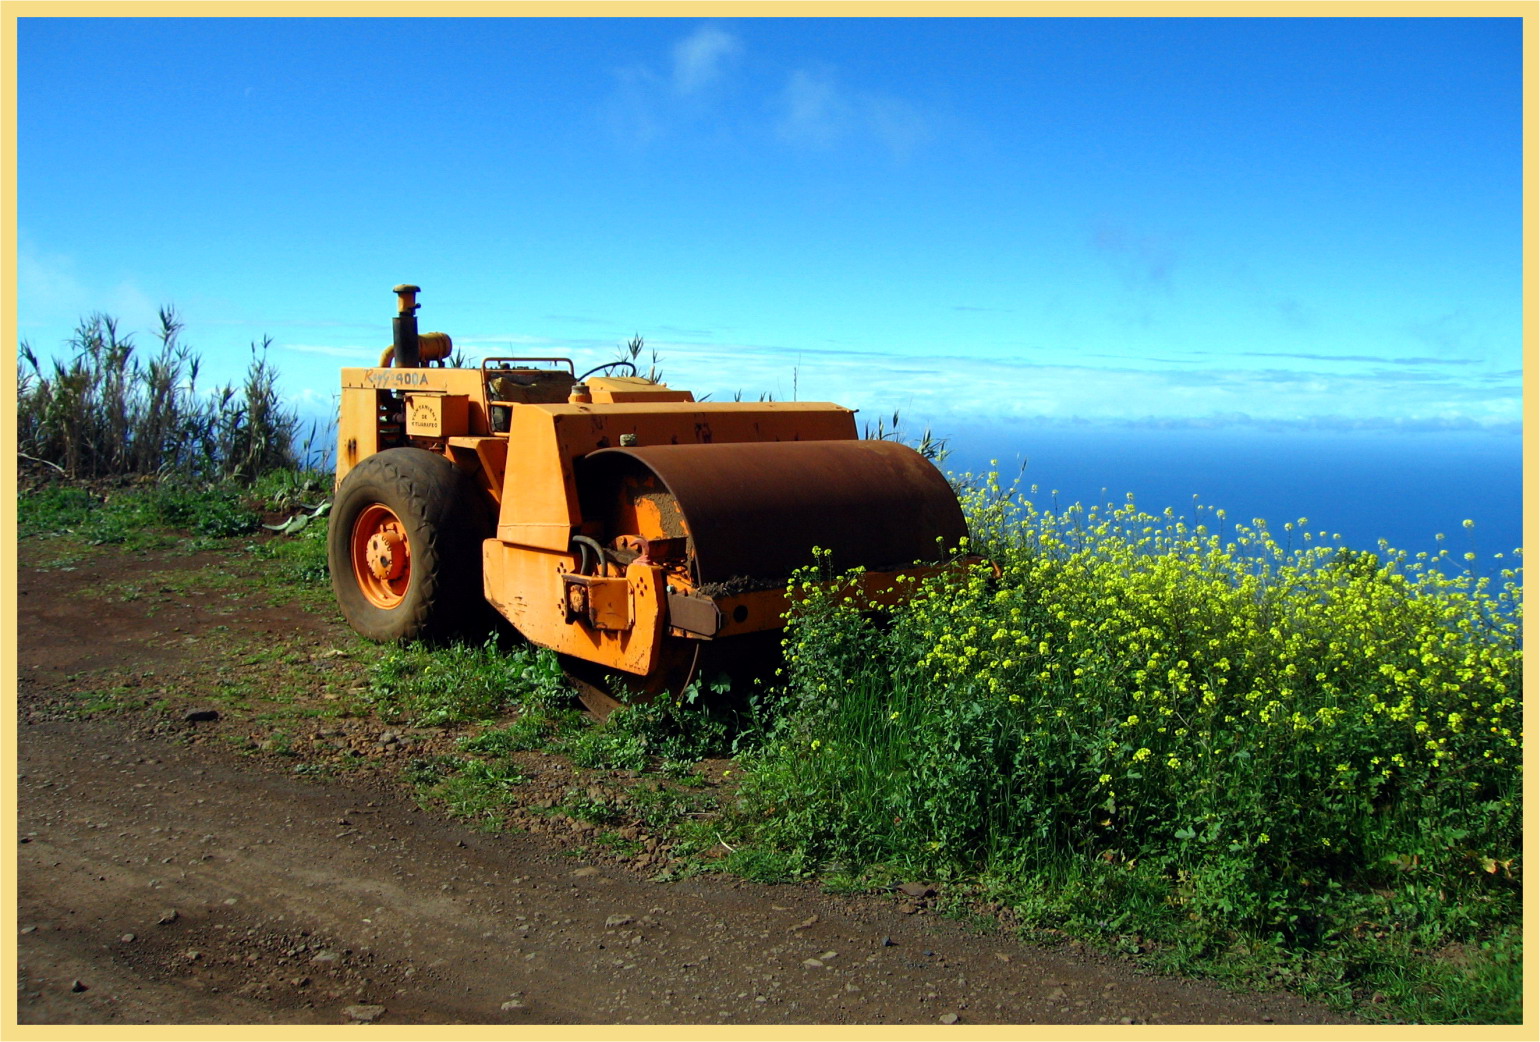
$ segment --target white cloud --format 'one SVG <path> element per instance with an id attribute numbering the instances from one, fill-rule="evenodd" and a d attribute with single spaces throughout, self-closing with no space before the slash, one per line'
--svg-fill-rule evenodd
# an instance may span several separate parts
<path id="1" fill-rule="evenodd" d="M 668 134 L 673 128 L 699 118 L 708 109 L 713 89 L 724 81 L 731 63 L 744 49 L 736 35 L 706 24 L 674 44 L 667 68 L 660 70 L 656 65 L 638 64 L 614 70 L 615 89 L 604 103 L 602 117 L 619 141 L 642 147 Z"/>
<path id="2" fill-rule="evenodd" d="M 1506 392 L 1456 376 L 1434 379 L 1421 372 L 1362 371 L 1355 373 L 1233 369 L 1222 364 L 1200 370 L 1128 365 L 1038 364 L 951 357 L 901 357 L 851 351 L 794 350 L 761 346 L 658 343 L 670 384 L 727 401 L 740 389 L 749 401 L 768 390 L 778 399 L 790 399 L 795 382 L 800 400 L 830 400 L 861 411 L 862 422 L 900 410 L 908 424 L 944 425 L 1004 419 L 1106 423 L 1176 424 L 1245 422 L 1309 427 L 1341 425 L 1344 415 L 1363 425 L 1454 424 L 1497 426 L 1518 422 L 1522 397 L 1517 379 Z M 732 384 L 724 384 L 721 373 L 731 373 Z"/>
<path id="3" fill-rule="evenodd" d="M 896 159 L 906 159 L 931 137 L 930 122 L 917 107 L 901 99 L 874 95 L 865 99 L 866 119 L 871 131 Z"/>
<path id="4" fill-rule="evenodd" d="M 90 293 L 76 275 L 71 257 L 60 254 L 44 254 L 23 234 L 18 245 L 16 268 L 19 310 L 26 319 L 56 319 L 60 316 L 78 317 L 84 311 L 92 310 L 89 300 Z"/>
<path id="5" fill-rule="evenodd" d="M 680 133 L 687 128 L 707 125 L 720 134 L 772 137 L 792 147 L 822 149 L 849 143 L 876 148 L 901 161 L 908 158 L 933 137 L 933 120 L 921 107 L 905 99 L 842 84 L 834 66 L 792 68 L 782 73 L 779 89 L 771 88 L 743 108 L 724 104 L 733 87 L 744 88 L 750 81 L 732 75 L 746 48 L 742 38 L 715 25 L 701 25 L 673 44 L 666 62 L 638 63 L 614 70 L 614 89 L 603 104 L 602 117 L 618 140 L 631 146 L 646 146 Z M 758 113 L 759 126 L 744 114 Z"/>
<path id="6" fill-rule="evenodd" d="M 780 114 L 776 127 L 777 134 L 784 140 L 794 144 L 828 147 L 845 134 L 849 121 L 850 106 L 833 77 L 827 73 L 815 73 L 800 69 L 792 72 L 775 105 Z"/>
<path id="7" fill-rule="evenodd" d="M 120 335 L 133 335 L 136 341 L 159 330 L 158 306 L 134 279 L 123 279 L 114 284 L 92 284 L 78 274 L 73 256 L 44 251 L 26 234 L 19 236 L 16 260 L 18 333 L 37 349 L 50 352 L 60 349 L 82 320 L 99 312 L 116 319 Z"/>
<path id="8" fill-rule="evenodd" d="M 776 345 L 690 341 L 649 336 L 646 347 L 658 350 L 663 377 L 670 385 L 719 402 L 732 401 L 736 392 L 751 403 L 767 391 L 777 400 L 830 401 L 858 411 L 858 427 L 900 413 L 904 429 L 914 434 L 928 426 L 941 435 L 1003 421 L 1106 426 L 1236 426 L 1300 429 L 1390 428 L 1508 429 L 1521 417 L 1520 373 L 1499 381 L 1484 373 L 1429 372 L 1426 366 L 1366 366 L 1346 372 L 1334 362 L 1303 369 L 1237 367 L 1233 360 L 1215 357 L 1207 366 L 1174 368 L 1128 359 L 1039 362 L 938 355 L 910 357 L 852 350 L 789 348 Z M 456 344 L 474 364 L 486 355 L 573 357 L 578 371 L 615 357 L 616 339 L 552 338 L 510 331 L 502 335 L 456 338 Z M 336 358 L 352 365 L 373 365 L 379 348 L 300 343 L 278 345 L 290 360 L 280 365 L 286 388 L 296 388 L 306 401 L 329 402 L 336 379 Z"/>
<path id="9" fill-rule="evenodd" d="M 721 78 L 728 63 L 742 51 L 740 40 L 731 34 L 713 26 L 703 26 L 675 45 L 673 53 L 673 84 L 675 92 L 681 95 L 696 95 Z"/>
<path id="10" fill-rule="evenodd" d="M 840 83 L 833 69 L 810 70 L 798 69 L 791 72 L 773 106 L 777 116 L 775 131 L 784 142 L 805 147 L 829 148 L 845 140 L 872 139 L 896 159 L 906 159 L 931 136 L 930 122 L 917 106 L 897 97 L 849 88 Z"/>

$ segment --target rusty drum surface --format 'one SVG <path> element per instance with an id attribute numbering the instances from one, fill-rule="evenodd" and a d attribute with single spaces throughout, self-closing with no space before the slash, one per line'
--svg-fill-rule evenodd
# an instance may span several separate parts
<path id="1" fill-rule="evenodd" d="M 942 559 L 967 533 L 955 493 L 937 468 L 913 449 L 888 441 L 848 440 L 666 445 L 601 449 L 582 459 L 579 482 L 592 489 L 629 489 L 635 508 L 662 526 L 661 536 L 686 536 L 697 585 L 743 581 L 779 582 L 794 569 L 812 563 L 814 546 L 831 551 L 830 564 L 840 570 L 856 566 L 880 570 Z"/>

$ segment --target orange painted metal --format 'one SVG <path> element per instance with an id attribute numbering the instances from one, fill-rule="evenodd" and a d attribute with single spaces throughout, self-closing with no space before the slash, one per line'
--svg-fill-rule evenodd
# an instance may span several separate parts
<path id="1" fill-rule="evenodd" d="M 781 628 L 792 601 L 784 584 L 744 593 L 720 593 L 712 598 L 686 589 L 670 596 L 670 621 L 692 620 L 703 614 L 696 609 L 688 615 L 675 609 L 679 602 L 704 600 L 713 604 L 717 613 L 716 627 L 709 630 L 676 625 L 671 631 L 677 637 L 725 639 Z M 853 579 L 842 575 L 828 580 L 857 595 L 863 603 L 891 606 L 900 603 L 910 595 L 918 583 L 934 576 L 961 577 L 983 558 L 965 554 L 947 563 L 912 567 L 888 571 L 868 570 Z"/>
<path id="2" fill-rule="evenodd" d="M 826 552 L 821 561 L 837 571 L 855 567 L 886 571 L 947 557 L 967 532 L 954 491 L 935 467 L 911 448 L 888 441 L 856 440 L 849 441 L 771 442 L 730 445 L 678 445 L 604 449 L 583 460 L 580 481 L 601 489 L 633 488 L 638 508 L 666 514 L 664 536 L 688 535 L 692 577 L 696 586 L 737 583 L 751 587 L 781 586 L 792 570 L 814 563 L 813 547 Z"/>
<path id="3" fill-rule="evenodd" d="M 350 542 L 353 573 L 359 589 L 369 602 L 382 609 L 393 609 L 403 600 L 411 578 L 409 544 L 404 526 L 393 511 L 381 504 L 372 504 L 361 513 L 354 524 Z"/>
<path id="4" fill-rule="evenodd" d="M 610 377 L 594 377 L 588 381 L 592 401 L 596 403 L 631 403 L 694 402 L 693 394 L 686 390 L 671 389 L 667 385 L 654 383 L 640 377 Z"/>
<path id="5" fill-rule="evenodd" d="M 664 570 L 658 566 L 634 562 L 623 570 L 631 625 L 624 629 L 601 628 L 578 621 L 568 622 L 567 575 L 577 571 L 578 556 L 512 546 L 495 539 L 484 542 L 483 569 L 486 598 L 529 640 L 564 654 L 637 675 L 650 675 L 658 665 L 666 629 Z M 604 609 L 607 619 L 614 619 L 612 599 Z M 606 590 L 606 598 L 613 597 L 614 590 Z"/>
<path id="6" fill-rule="evenodd" d="M 583 523 L 575 463 L 596 450 L 619 446 L 623 436 L 634 438 L 637 446 L 708 443 L 714 444 L 856 438 L 853 411 L 828 403 L 666 403 L 540 404 L 512 406 L 508 437 L 511 446 L 504 485 L 519 494 L 503 496 L 497 536 L 506 543 L 564 552 L 574 531 Z"/>
<path id="7" fill-rule="evenodd" d="M 495 536 L 482 544 L 484 591 L 489 602 L 530 640 L 591 664 L 636 675 L 642 691 L 656 691 L 696 669 L 703 651 L 771 643 L 789 604 L 785 581 L 792 572 L 817 560 L 835 572 L 864 568 L 856 583 L 880 602 L 903 598 L 907 578 L 960 568 L 945 561 L 967 532 L 956 498 L 941 472 L 916 452 L 893 442 L 859 440 L 852 410 L 827 402 L 696 402 L 690 393 L 635 377 L 595 376 L 574 396 L 575 367 L 565 359 L 490 358 L 479 367 L 397 366 L 389 351 L 379 367 L 343 369 L 336 480 L 371 454 L 410 445 L 445 455 L 471 476 L 480 493 L 462 507 L 495 513 Z M 363 511 L 347 541 L 354 577 L 368 602 L 384 609 L 401 604 L 412 576 L 410 547 L 402 520 L 380 503 Z M 443 334 L 415 334 L 420 359 L 440 361 L 452 342 Z M 416 287 L 400 286 L 402 315 L 414 313 Z"/>

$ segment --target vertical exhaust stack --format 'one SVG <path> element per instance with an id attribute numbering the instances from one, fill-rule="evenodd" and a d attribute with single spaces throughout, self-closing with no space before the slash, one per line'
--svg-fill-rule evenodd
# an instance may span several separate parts
<path id="1" fill-rule="evenodd" d="M 393 342 L 394 366 L 406 368 L 417 368 L 421 365 L 416 311 L 420 306 L 416 301 L 416 294 L 421 291 L 419 286 L 401 283 L 393 288 L 398 297 L 398 314 L 393 321 Z"/>

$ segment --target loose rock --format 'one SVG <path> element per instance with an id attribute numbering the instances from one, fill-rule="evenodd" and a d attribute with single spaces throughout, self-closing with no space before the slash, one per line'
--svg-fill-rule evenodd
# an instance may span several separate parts
<path id="1" fill-rule="evenodd" d="M 385 1006 L 372 1004 L 360 1004 L 346 1007 L 342 1011 L 345 1016 L 354 1021 L 361 1022 L 373 1022 L 387 1011 Z"/>

